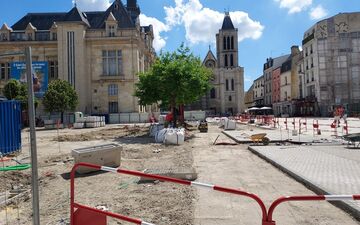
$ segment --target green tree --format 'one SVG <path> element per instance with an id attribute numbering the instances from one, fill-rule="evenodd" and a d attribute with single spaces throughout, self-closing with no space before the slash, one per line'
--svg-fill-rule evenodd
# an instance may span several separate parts
<path id="1" fill-rule="evenodd" d="M 5 97 L 9 100 L 13 100 L 14 99 L 18 96 L 19 96 L 21 90 L 21 85 L 19 81 L 14 79 L 10 79 L 4 87 L 3 93 Z"/>
<path id="2" fill-rule="evenodd" d="M 25 83 L 21 83 L 17 80 L 12 79 L 5 85 L 4 90 L 4 96 L 9 100 L 17 100 L 21 102 L 21 104 L 22 110 L 23 110 L 27 111 L 28 107 L 28 97 L 27 84 Z M 35 107 L 36 109 L 39 103 L 39 102 L 37 98 L 36 97 L 34 101 Z"/>
<path id="3" fill-rule="evenodd" d="M 161 53 L 159 57 L 152 66 L 150 70 L 139 75 L 139 81 L 136 85 L 136 90 L 135 94 L 140 100 L 140 105 L 148 105 L 160 102 L 163 107 L 171 107 L 174 113 L 175 112 L 175 108 L 181 105 L 191 104 L 196 101 L 208 91 L 210 87 L 209 81 L 211 77 L 211 71 L 204 67 L 199 57 L 195 57 L 190 51 L 183 43 L 177 50 L 171 53 Z M 176 122 L 176 112 L 174 114 L 174 122 Z"/>
<path id="4" fill-rule="evenodd" d="M 61 120 L 63 123 L 63 116 L 64 112 L 69 111 L 74 111 L 76 107 L 78 104 L 78 96 L 76 92 L 72 86 L 66 81 L 62 80 L 54 80 L 49 84 L 48 89 L 45 94 L 43 100 L 43 104 L 45 108 L 46 111 L 51 112 L 57 112 L 61 113 Z"/>

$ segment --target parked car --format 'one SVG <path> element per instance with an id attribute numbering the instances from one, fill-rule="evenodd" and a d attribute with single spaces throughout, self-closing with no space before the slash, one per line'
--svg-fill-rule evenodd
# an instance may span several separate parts
<path id="1" fill-rule="evenodd" d="M 0 96 L 0 101 L 7 101 L 7 98 L 3 96 Z"/>

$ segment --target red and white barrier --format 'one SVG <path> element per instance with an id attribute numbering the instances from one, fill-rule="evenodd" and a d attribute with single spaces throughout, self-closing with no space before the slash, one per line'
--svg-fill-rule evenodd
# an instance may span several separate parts
<path id="1" fill-rule="evenodd" d="M 273 219 L 273 214 L 277 206 L 284 202 L 297 201 L 339 201 L 360 200 L 360 195 L 330 195 L 308 196 L 299 196 L 281 197 L 274 201 L 268 211 L 264 203 L 257 195 L 236 189 L 219 186 L 211 184 L 182 180 L 174 178 L 148 174 L 136 171 L 132 171 L 119 168 L 114 168 L 84 163 L 80 163 L 73 166 L 71 173 L 71 182 L 70 186 L 71 190 L 70 213 L 70 225 L 107 225 L 107 216 L 131 223 L 141 225 L 155 225 L 141 220 L 132 218 L 122 215 L 100 210 L 76 203 L 75 202 L 75 172 L 78 167 L 88 167 L 108 172 L 117 173 L 141 177 L 149 178 L 162 181 L 174 183 L 182 185 L 195 186 L 203 188 L 207 188 L 216 191 L 232 194 L 248 197 L 256 201 L 262 210 L 262 225 L 276 225 L 276 223 Z"/>

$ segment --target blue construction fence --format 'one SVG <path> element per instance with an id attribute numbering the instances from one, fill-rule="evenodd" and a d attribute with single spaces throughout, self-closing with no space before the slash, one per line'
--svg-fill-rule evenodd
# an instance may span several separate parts
<path id="1" fill-rule="evenodd" d="M 21 120 L 21 106 L 20 102 L 16 101 L 0 101 L 0 153 L 3 155 L 7 155 L 21 150 L 22 145 L 21 138 L 22 121 Z"/>

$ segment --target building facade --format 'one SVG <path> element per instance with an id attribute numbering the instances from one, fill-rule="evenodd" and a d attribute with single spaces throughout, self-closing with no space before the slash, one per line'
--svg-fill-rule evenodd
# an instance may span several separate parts
<path id="1" fill-rule="evenodd" d="M 136 0 L 127 0 L 127 5 L 123 4 L 121 0 L 115 0 L 111 6 L 105 11 L 89 12 L 82 12 L 76 6 L 68 12 L 62 13 L 29 13 L 13 25 L 10 29 L 5 23 L 0 30 L 0 54 L 23 51 L 25 47 L 32 46 L 32 61 L 44 61 L 49 63 L 49 80 L 60 79 L 68 81 L 75 89 L 79 96 L 79 105 L 77 110 L 90 114 L 102 114 L 126 112 L 137 112 L 145 110 L 145 107 L 139 106 L 137 98 L 133 96 L 135 91 L 135 85 L 138 80 L 138 73 L 147 70 L 155 59 L 155 53 L 152 44 L 154 38 L 152 26 L 141 26 L 139 21 L 140 9 Z M 0 90 L 11 76 L 10 64 L 13 62 L 24 61 L 24 56 L 11 56 L 0 59 Z"/>
<path id="2" fill-rule="evenodd" d="M 261 76 L 255 80 L 253 86 L 254 84 L 253 95 L 254 95 L 253 97 L 255 105 L 255 106 L 260 108 L 264 106 L 264 76 Z"/>
<path id="3" fill-rule="evenodd" d="M 213 74 L 213 78 L 211 81 L 212 88 L 209 93 L 205 96 L 196 104 L 187 107 L 187 109 L 199 109 L 209 111 L 213 114 L 224 114 L 233 115 L 244 111 L 244 68 L 239 66 L 238 49 L 238 31 L 233 24 L 229 13 L 226 13 L 224 19 L 222 27 L 216 35 L 216 47 L 217 49 L 216 58 L 210 48 L 203 62 L 206 67 L 212 70 Z"/>
<path id="4" fill-rule="evenodd" d="M 303 42 L 303 46 L 304 58 L 302 64 L 304 71 L 302 82 L 304 97 L 314 99 L 318 108 L 317 113 L 323 116 L 331 116 L 335 107 L 340 106 L 346 107 L 349 113 L 355 112 L 360 113 L 360 12 L 355 13 L 341 13 L 337 15 L 321 21 L 317 23 L 305 32 Z"/>

